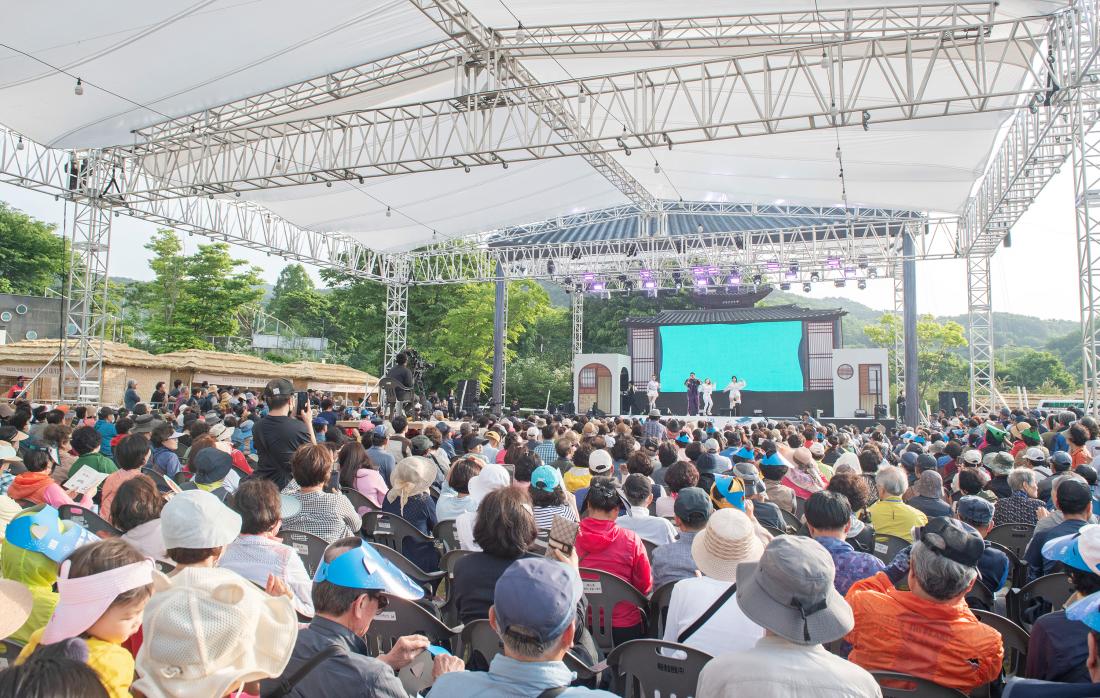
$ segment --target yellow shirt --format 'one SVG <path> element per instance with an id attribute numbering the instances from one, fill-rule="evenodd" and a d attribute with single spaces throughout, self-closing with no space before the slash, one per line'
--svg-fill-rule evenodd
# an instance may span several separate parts
<path id="1" fill-rule="evenodd" d="M 132 698 L 129 690 L 134 678 L 135 664 L 132 655 L 122 646 L 93 638 L 86 638 L 89 654 L 87 664 L 94 670 L 111 698 Z M 38 646 L 44 627 L 34 632 L 14 663 L 19 665 L 25 662 Z"/>
<path id="2" fill-rule="evenodd" d="M 574 493 L 578 490 L 589 486 L 592 476 L 590 471 L 586 468 L 579 468 L 573 467 L 563 477 L 563 481 L 567 489 L 570 493 Z"/>
<path id="3" fill-rule="evenodd" d="M 868 508 L 871 522 L 876 534 L 889 534 L 912 542 L 912 527 L 923 526 L 927 523 L 927 518 L 924 513 L 904 503 L 901 498 L 892 496 L 880 500 Z"/>

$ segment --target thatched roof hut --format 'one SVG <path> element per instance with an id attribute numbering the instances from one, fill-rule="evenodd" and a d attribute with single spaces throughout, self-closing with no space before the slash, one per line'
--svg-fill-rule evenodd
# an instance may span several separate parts
<path id="1" fill-rule="evenodd" d="M 163 354 L 158 356 L 173 367 L 171 378 L 183 380 L 185 384 L 190 385 L 206 382 L 220 386 L 230 386 L 250 388 L 262 388 L 273 378 L 288 375 L 283 367 L 252 355 L 221 352 L 193 349 L 189 349 Z"/>
<path id="2" fill-rule="evenodd" d="M 292 378 L 296 388 L 320 390 L 336 394 L 355 395 L 362 395 L 369 389 L 373 389 L 378 382 L 378 378 L 367 373 L 342 364 L 332 364 L 304 361 L 300 361 L 281 366 L 284 375 Z"/>

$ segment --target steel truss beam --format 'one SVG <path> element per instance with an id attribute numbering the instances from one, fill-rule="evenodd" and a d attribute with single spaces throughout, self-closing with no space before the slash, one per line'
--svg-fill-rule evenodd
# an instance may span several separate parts
<path id="1" fill-rule="evenodd" d="M 969 200 L 963 215 L 960 230 L 960 249 L 970 254 L 989 255 L 995 250 L 1047 183 L 1059 170 L 1074 149 L 1073 114 L 1079 93 L 1085 107 L 1080 113 L 1088 130 L 1096 121 L 1100 88 L 1098 84 L 1097 53 L 1100 48 L 1100 16 L 1095 1 L 1077 2 L 1071 10 L 1054 16 L 1047 60 L 1056 67 L 1052 81 L 1041 82 L 1028 107 L 1017 112 L 998 151 L 993 157 L 977 193 Z"/>
<path id="2" fill-rule="evenodd" d="M 821 66 L 821 47 L 786 48 L 753 55 L 583 78 L 574 81 L 518 86 L 449 99 L 211 132 L 194 137 L 161 139 L 118 149 L 124 161 L 122 191 L 136 196 L 176 196 L 292 186 L 316 182 L 490 165 L 574 155 L 581 149 L 587 158 L 615 162 L 607 153 L 621 150 L 827 128 L 975 113 L 1016 107 L 1021 96 L 1033 93 L 1030 84 L 1071 84 L 1062 62 L 1046 63 L 1046 40 L 1067 41 L 1072 24 L 1043 17 L 988 24 L 989 37 L 958 38 L 949 30 L 895 39 L 863 39 L 827 44 L 825 66 Z M 890 85 L 890 98 L 863 92 L 868 84 Z M 514 62 L 504 61 L 502 70 L 514 70 L 526 80 L 534 80 Z M 929 88 L 932 78 L 947 75 L 952 83 Z M 744 104 L 752 104 L 753 114 L 744 114 Z M 458 32 L 445 17 L 441 25 Z M 734 92 L 745 99 L 729 99 Z"/>
<path id="3" fill-rule="evenodd" d="M 1086 411 L 1095 415 L 1097 402 L 1100 398 L 1100 297 L 1100 129 L 1091 126 L 1096 118 L 1088 113 L 1096 108 L 1080 94 L 1073 108 L 1074 175 L 1076 211 L 1077 252 L 1080 281 L 1079 285 L 1082 339 L 1082 373 Z"/>
<path id="4" fill-rule="evenodd" d="M 401 283 L 386 283 L 386 304 L 384 350 L 382 373 L 383 377 L 387 370 L 394 365 L 397 354 L 404 350 L 407 344 L 408 300 L 408 285 Z"/>
<path id="5" fill-rule="evenodd" d="M 991 298 L 991 256 L 971 255 L 967 257 L 968 321 L 969 360 L 970 368 L 969 382 L 971 403 L 970 408 L 973 413 L 989 413 L 994 407 L 995 384 L 994 349 Z"/>
<path id="6" fill-rule="evenodd" d="M 996 3 L 988 1 L 853 9 L 674 18 L 658 20 L 549 25 L 497 30 L 494 37 L 495 48 L 516 57 L 556 54 L 574 55 L 613 52 L 647 52 L 674 49 L 708 49 L 814 43 L 873 37 L 931 29 L 961 29 L 992 21 Z M 480 59 L 455 38 L 448 39 L 159 123 L 135 131 L 136 135 L 147 140 L 206 133 L 277 118 L 305 108 L 317 107 L 422 76 L 441 72 Z"/>
<path id="7" fill-rule="evenodd" d="M 896 395 L 904 395 L 905 379 L 904 340 L 904 286 L 903 271 L 901 262 L 896 262 L 891 269 L 891 275 L 893 283 L 893 312 L 898 322 L 897 329 L 894 339 L 894 359 L 892 368 Z M 891 400 L 890 409 L 891 413 L 898 417 L 895 403 Z"/>
<path id="8" fill-rule="evenodd" d="M 583 352 L 584 305 L 584 294 L 575 292 L 571 294 L 571 313 L 572 327 L 571 356 L 575 356 Z"/>

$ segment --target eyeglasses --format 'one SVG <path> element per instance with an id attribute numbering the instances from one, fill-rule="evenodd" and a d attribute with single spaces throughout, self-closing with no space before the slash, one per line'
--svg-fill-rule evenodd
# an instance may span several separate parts
<path id="1" fill-rule="evenodd" d="M 387 596 L 380 593 L 376 593 L 369 596 L 376 602 L 377 606 L 377 611 L 381 611 L 385 609 L 388 605 L 389 601 Z"/>

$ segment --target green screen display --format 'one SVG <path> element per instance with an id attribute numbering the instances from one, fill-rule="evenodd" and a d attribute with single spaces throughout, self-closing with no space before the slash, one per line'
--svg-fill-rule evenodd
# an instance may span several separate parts
<path id="1" fill-rule="evenodd" d="M 799 349 L 803 334 L 802 321 L 732 324 L 679 325 L 659 327 L 662 348 L 660 379 L 663 392 L 683 392 L 683 383 L 693 370 L 700 381 L 710 378 L 717 386 L 717 390 L 723 389 L 734 375 L 746 383 L 745 391 L 802 391 L 804 387 L 803 371 L 799 358 Z"/>

